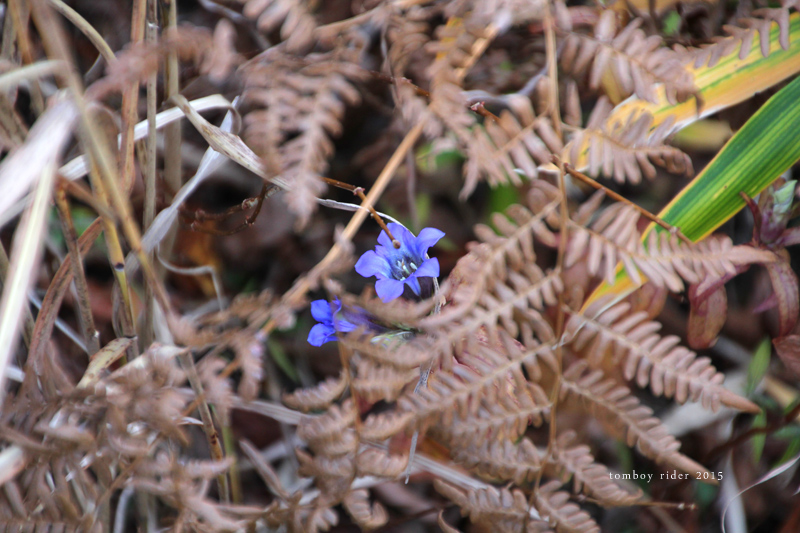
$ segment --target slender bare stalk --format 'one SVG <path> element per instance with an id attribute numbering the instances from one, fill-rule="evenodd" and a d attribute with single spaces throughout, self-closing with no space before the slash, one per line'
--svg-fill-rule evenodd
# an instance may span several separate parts
<path id="1" fill-rule="evenodd" d="M 90 355 L 97 353 L 100 349 L 99 334 L 94 322 L 83 264 L 79 250 L 75 228 L 64 188 L 60 186 L 55 189 L 56 205 L 68 250 L 72 258 L 71 262 L 75 286 L 78 296 L 77 300 L 87 351 Z"/>
<path id="2" fill-rule="evenodd" d="M 26 305 L 23 309 L 23 339 L 26 347 L 30 347 L 34 326 L 34 320 L 31 311 Z M 0 290 L 4 286 L 7 279 L 9 268 L 9 259 L 6 251 L 1 241 L 0 243 Z"/>
<path id="3" fill-rule="evenodd" d="M 143 155 L 140 165 L 144 181 L 145 194 L 143 220 L 143 231 L 147 231 L 155 219 L 156 211 L 156 149 L 157 133 L 155 120 L 157 100 L 157 73 L 153 72 L 148 78 L 146 84 L 148 135 L 145 141 L 143 149 L 139 153 Z M 155 307 L 153 292 L 149 281 L 145 281 L 144 310 L 144 323 L 142 329 L 142 346 L 149 346 L 154 339 L 154 325 Z M 158 38 L 158 3 L 154 0 L 147 0 L 147 13 L 146 42 L 154 45 Z M 151 262 L 155 257 L 151 252 L 150 256 Z"/>
<path id="4" fill-rule="evenodd" d="M 80 113 L 82 130 L 81 136 L 92 160 L 96 163 L 99 175 L 98 184 L 108 194 L 111 204 L 118 215 L 129 244 L 138 258 L 143 271 L 147 278 L 154 281 L 156 299 L 169 316 L 170 304 L 163 286 L 159 283 L 155 283 L 156 278 L 152 265 L 142 250 L 140 233 L 132 216 L 129 202 L 120 189 L 111 161 L 109 150 L 98 129 L 86 112 L 82 84 L 76 73 L 70 70 L 62 77 L 72 93 Z M 53 16 L 49 5 L 43 0 L 32 0 L 35 4 L 34 17 L 48 55 L 56 59 L 67 60 L 67 46 L 63 31 L 58 22 Z M 124 262 L 111 261 L 114 271 L 120 280 L 126 281 L 124 270 Z M 111 238 L 117 234 L 112 221 L 108 222 L 112 232 Z"/>
<path id="5" fill-rule="evenodd" d="M 181 159 L 181 122 L 174 122 L 165 128 L 164 178 L 167 185 L 173 193 L 180 189 L 182 178 L 181 172 L 182 168 Z M 166 100 L 180 92 L 179 80 L 179 66 L 177 52 L 172 50 L 167 55 L 165 76 L 166 80 L 165 95 Z M 177 27 L 177 0 L 167 0 L 168 7 L 166 24 L 167 32 L 175 31 Z"/>
<path id="6" fill-rule="evenodd" d="M 31 14 L 29 4 L 20 0 L 9 0 L 8 5 L 8 10 L 14 26 L 17 39 L 18 47 L 23 64 L 30 64 L 34 62 L 32 47 L 29 30 L 29 23 Z M 38 80 L 32 80 L 31 85 L 31 99 L 32 105 L 37 114 L 41 114 L 45 108 L 43 95 Z"/>
<path id="7" fill-rule="evenodd" d="M 212 457 L 216 460 L 221 461 L 225 458 L 223 452 L 220 442 L 220 436 L 214 424 L 210 408 L 205 398 L 203 386 L 200 380 L 191 351 L 187 349 L 182 352 L 179 357 L 184 368 L 189 381 L 198 401 L 197 406 L 203 426 L 204 431 L 208 440 L 210 450 Z M 218 479 L 219 489 L 223 500 L 230 503 L 230 490 L 226 474 L 219 474 Z"/>
<path id="8" fill-rule="evenodd" d="M 671 233 L 677 235 L 685 244 L 695 244 L 683 234 L 679 228 L 671 225 L 652 213 L 632 202 L 623 196 L 609 189 L 590 177 L 576 170 L 568 164 L 563 163 L 563 167 L 564 171 L 574 178 L 598 190 L 602 190 L 607 195 L 614 200 L 630 206 L 637 210 L 640 214 Z M 561 161 L 555 156 L 553 156 L 555 162 L 561 165 Z"/>

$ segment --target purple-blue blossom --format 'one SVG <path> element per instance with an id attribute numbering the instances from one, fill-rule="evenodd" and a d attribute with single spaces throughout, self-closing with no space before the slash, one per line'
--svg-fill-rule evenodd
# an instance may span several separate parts
<path id="1" fill-rule="evenodd" d="M 395 249 L 386 232 L 382 231 L 378 238 L 379 245 L 374 250 L 364 253 L 355 265 L 356 272 L 365 277 L 377 277 L 376 291 L 382 302 L 388 302 L 402 295 L 407 284 L 417 296 L 421 296 L 420 278 L 438 278 L 440 270 L 437 258 L 426 258 L 428 249 L 437 243 L 445 234 L 436 228 L 425 228 L 416 236 L 400 224 L 388 223 L 388 229 L 401 245 L 399 249 Z"/>
<path id="2" fill-rule="evenodd" d="M 339 299 L 335 298 L 332 303 L 326 300 L 318 300 L 311 302 L 311 311 L 312 315 L 319 323 L 313 326 L 308 336 L 308 342 L 314 346 L 320 346 L 328 342 L 337 340 L 337 332 L 348 332 L 354 330 L 357 326 L 344 317 L 342 311 L 342 305 Z"/>

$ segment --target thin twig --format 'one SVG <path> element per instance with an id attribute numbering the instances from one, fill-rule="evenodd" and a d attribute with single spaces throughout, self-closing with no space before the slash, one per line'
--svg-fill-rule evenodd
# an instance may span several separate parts
<path id="1" fill-rule="evenodd" d="M 682 233 L 679 228 L 671 225 L 660 218 L 615 192 L 609 189 L 588 176 L 576 170 L 566 163 L 563 163 L 564 170 L 571 176 L 588 185 L 598 190 L 601 190 L 611 198 L 616 201 L 624 203 L 636 209 L 640 214 L 671 233 L 678 236 L 684 242 L 690 245 L 695 244 Z M 554 155 L 552 160 L 557 164 L 561 164 L 560 159 Z"/>
<path id="2" fill-rule="evenodd" d="M 323 177 L 323 180 L 330 185 L 350 191 L 361 199 L 363 204 L 366 199 L 363 188 L 354 186 L 334 179 Z M 394 237 L 380 216 L 371 204 L 368 208 L 374 219 L 377 223 L 387 235 L 392 242 L 395 249 L 399 249 L 401 247 L 401 243 L 397 240 Z"/>
<path id="3" fill-rule="evenodd" d="M 143 233 L 149 229 L 156 215 L 156 149 L 157 135 L 155 119 L 157 102 L 157 73 L 153 72 L 146 80 L 146 107 L 148 127 L 148 136 L 139 150 L 140 158 L 140 166 L 143 177 L 145 192 L 143 215 Z M 153 291 L 149 282 L 145 280 L 144 317 L 144 323 L 141 336 L 143 346 L 149 346 L 154 339 L 154 328 L 155 306 Z M 147 0 L 145 39 L 148 44 L 156 45 L 158 37 L 158 4 L 156 0 Z M 150 252 L 149 256 L 152 262 L 154 254 Z"/>

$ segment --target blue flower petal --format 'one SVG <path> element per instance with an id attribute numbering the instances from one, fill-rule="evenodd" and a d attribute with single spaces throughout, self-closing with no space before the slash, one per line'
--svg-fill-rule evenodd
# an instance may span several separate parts
<path id="1" fill-rule="evenodd" d="M 380 279 L 377 281 L 375 286 L 377 294 L 384 303 L 388 302 L 402 295 L 405 285 L 403 280 L 396 280 L 386 278 L 388 279 Z"/>
<path id="2" fill-rule="evenodd" d="M 331 302 L 322 299 L 311 302 L 311 313 L 314 319 L 320 322 L 332 322 L 333 313 L 331 307 Z M 341 304 L 339 300 L 335 298 L 333 305 L 336 307 L 341 308 Z"/>
<path id="3" fill-rule="evenodd" d="M 370 277 L 374 276 L 386 278 L 390 276 L 391 272 L 389 265 L 386 259 L 381 257 L 374 251 L 366 251 L 359 259 L 355 266 L 355 269 L 357 273 L 365 277 Z"/>
<path id="4" fill-rule="evenodd" d="M 336 318 L 335 323 L 335 329 L 340 332 L 346 333 L 351 331 L 357 328 L 355 324 L 345 319 Z"/>
<path id="5" fill-rule="evenodd" d="M 431 258 L 424 261 L 419 267 L 414 274 L 415 277 L 438 277 L 440 272 L 439 263 L 437 258 Z"/>
<path id="6" fill-rule="evenodd" d="M 405 280 L 405 284 L 407 284 L 418 297 L 421 293 L 421 288 L 416 273 L 410 276 Z"/>
<path id="7" fill-rule="evenodd" d="M 314 346 L 320 346 L 328 342 L 336 339 L 335 332 L 330 325 L 319 323 L 312 327 L 307 339 L 310 344 Z"/>
<path id="8" fill-rule="evenodd" d="M 388 223 L 387 227 L 395 239 L 399 241 L 401 245 L 400 249 L 407 248 L 412 244 L 415 238 L 413 234 L 402 225 L 395 223 Z M 386 232 L 382 231 L 378 238 L 379 244 L 392 250 L 396 250 L 392 242 L 389 238 Z"/>
<path id="9" fill-rule="evenodd" d="M 445 234 L 445 233 L 440 230 L 433 228 L 423 228 L 416 239 L 416 250 L 415 250 L 420 257 L 424 257 L 428 249 L 437 243 Z"/>

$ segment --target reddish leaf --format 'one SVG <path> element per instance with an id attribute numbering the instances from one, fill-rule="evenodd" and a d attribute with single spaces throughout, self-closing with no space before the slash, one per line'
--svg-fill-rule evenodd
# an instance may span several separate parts
<path id="1" fill-rule="evenodd" d="M 790 335 L 773 339 L 773 344 L 779 357 L 785 366 L 800 377 L 800 335 Z"/>
<path id="2" fill-rule="evenodd" d="M 774 292 L 777 298 L 777 304 L 779 315 L 779 338 L 789 333 L 797 322 L 800 309 L 800 290 L 798 287 L 798 280 L 788 261 L 780 261 L 773 263 L 765 264 L 771 280 Z"/>
<path id="3" fill-rule="evenodd" d="M 697 285 L 691 285 L 688 294 L 691 306 L 687 333 L 689 346 L 696 350 L 710 347 L 715 343 L 717 337 L 727 318 L 727 294 L 724 286 L 720 286 L 704 297 L 698 297 Z"/>

